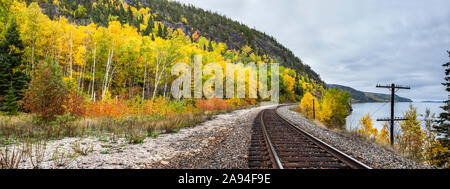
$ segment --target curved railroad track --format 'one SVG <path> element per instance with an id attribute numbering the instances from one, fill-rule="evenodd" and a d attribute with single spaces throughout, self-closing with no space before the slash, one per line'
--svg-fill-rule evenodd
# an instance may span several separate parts
<path id="1" fill-rule="evenodd" d="M 256 168 L 263 169 L 267 168 L 282 169 L 367 169 L 371 169 L 370 167 L 345 154 L 304 131 L 285 119 L 277 113 L 276 109 L 266 109 L 261 111 L 255 120 L 252 131 L 251 144 L 249 150 L 248 164 L 250 168 Z"/>

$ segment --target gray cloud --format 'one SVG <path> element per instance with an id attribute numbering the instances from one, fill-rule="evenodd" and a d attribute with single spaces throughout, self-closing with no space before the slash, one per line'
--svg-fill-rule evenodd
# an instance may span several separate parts
<path id="1" fill-rule="evenodd" d="M 214 11 L 274 36 L 281 43 L 292 50 L 295 54 L 314 69 L 328 83 L 336 83 L 350 86 L 360 90 L 376 92 L 387 92 L 382 89 L 376 89 L 374 85 L 394 82 L 405 85 L 412 85 L 412 90 L 399 92 L 399 94 L 416 100 L 435 99 L 447 99 L 447 94 L 441 84 L 444 76 L 442 64 L 449 61 L 446 50 L 450 50 L 450 0 L 398 0 L 394 1 L 382 0 L 317 0 L 313 1 L 299 0 L 274 1 L 270 0 L 181 0 L 181 2 L 192 4 L 198 7 Z"/>

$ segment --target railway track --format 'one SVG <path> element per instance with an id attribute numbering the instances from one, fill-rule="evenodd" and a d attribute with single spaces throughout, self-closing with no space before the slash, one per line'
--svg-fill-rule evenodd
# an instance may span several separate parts
<path id="1" fill-rule="evenodd" d="M 272 168 L 277 169 L 370 169 L 370 167 L 358 161 L 307 133 L 279 115 L 275 109 L 266 109 L 261 111 L 255 120 L 252 131 L 251 143 L 249 150 L 248 164 L 250 168 L 268 169 Z"/>

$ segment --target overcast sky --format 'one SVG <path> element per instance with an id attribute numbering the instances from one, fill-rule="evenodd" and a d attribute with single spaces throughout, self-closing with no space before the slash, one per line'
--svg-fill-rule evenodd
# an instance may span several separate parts
<path id="1" fill-rule="evenodd" d="M 183 3 L 192 4 L 197 7 L 214 11 L 271 35 L 288 48 L 305 63 L 309 65 L 318 73 L 325 82 L 344 85 L 365 91 L 388 93 L 387 89 L 375 89 L 377 83 L 384 84 L 393 83 L 412 86 L 412 90 L 400 90 L 397 94 L 416 100 L 442 100 L 447 99 L 447 94 L 442 85 L 444 74 L 442 64 L 450 61 L 446 50 L 450 50 L 450 0 L 444 0 L 276 0 L 178 0 Z"/>

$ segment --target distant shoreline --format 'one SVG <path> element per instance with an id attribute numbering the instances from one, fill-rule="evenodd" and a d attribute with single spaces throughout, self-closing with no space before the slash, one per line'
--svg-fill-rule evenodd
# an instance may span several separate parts
<path id="1" fill-rule="evenodd" d="M 420 101 L 420 103 L 446 103 L 443 101 Z"/>
<path id="2" fill-rule="evenodd" d="M 420 101 L 404 102 L 400 102 L 396 101 L 395 103 L 446 103 L 443 101 Z M 353 102 L 350 104 L 354 104 L 369 103 L 390 103 L 390 101 L 385 101 L 387 102 Z"/>

